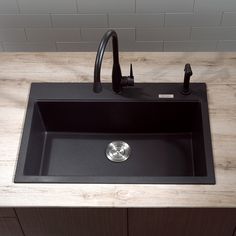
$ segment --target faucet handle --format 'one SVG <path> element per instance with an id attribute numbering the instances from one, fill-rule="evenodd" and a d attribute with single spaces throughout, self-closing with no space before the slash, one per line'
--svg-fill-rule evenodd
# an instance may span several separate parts
<path id="1" fill-rule="evenodd" d="M 192 71 L 191 66 L 189 63 L 185 65 L 184 72 L 185 72 L 184 75 L 184 81 L 182 91 L 181 93 L 184 95 L 189 95 L 191 93 L 190 86 L 190 78 L 193 74 Z"/>
<path id="2" fill-rule="evenodd" d="M 188 62 L 185 66 L 184 70 L 186 75 L 188 76 L 192 76 L 193 73 L 192 72 L 191 66 Z"/>
<path id="3" fill-rule="evenodd" d="M 127 86 L 134 86 L 134 78 L 133 73 L 132 62 L 130 65 L 130 74 L 127 78 Z"/>
<path id="4" fill-rule="evenodd" d="M 128 76 L 122 76 L 121 82 L 121 86 L 123 87 L 128 86 L 134 86 L 134 80 L 133 71 L 132 64 L 130 64 L 130 75 Z"/>
<path id="5" fill-rule="evenodd" d="M 130 76 L 129 77 L 133 79 L 134 79 L 133 73 L 132 62 L 130 65 Z"/>

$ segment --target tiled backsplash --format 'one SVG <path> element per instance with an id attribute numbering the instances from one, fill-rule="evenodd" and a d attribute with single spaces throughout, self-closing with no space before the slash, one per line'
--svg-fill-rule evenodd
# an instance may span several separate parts
<path id="1" fill-rule="evenodd" d="M 99 41 L 103 33 L 109 28 L 117 30 L 119 37 L 120 49 L 124 51 L 236 51 L 236 0 L 120 0 L 0 0 L 0 51 L 96 51 Z"/>

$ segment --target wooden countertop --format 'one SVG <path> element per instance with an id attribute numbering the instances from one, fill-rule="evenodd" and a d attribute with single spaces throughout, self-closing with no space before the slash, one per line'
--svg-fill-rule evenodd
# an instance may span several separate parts
<path id="1" fill-rule="evenodd" d="M 194 74 L 191 81 L 207 83 L 214 158 L 216 177 L 216 185 L 147 185 L 95 184 L 14 184 L 13 182 L 27 101 L 30 82 L 91 82 L 93 78 L 93 69 L 95 57 L 95 53 L 0 53 L 0 207 L 34 206 L 107 207 L 236 207 L 236 53 L 121 53 L 121 65 L 123 74 L 128 74 L 130 61 L 132 62 L 136 82 L 182 82 L 184 64 L 190 61 Z M 111 81 L 111 67 L 112 55 L 108 52 L 103 60 L 102 75 L 102 81 Z"/>

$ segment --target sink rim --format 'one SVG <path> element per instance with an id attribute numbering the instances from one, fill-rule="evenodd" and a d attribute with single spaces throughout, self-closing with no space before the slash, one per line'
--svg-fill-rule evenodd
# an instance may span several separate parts
<path id="1" fill-rule="evenodd" d="M 182 84 L 180 83 L 139 83 L 134 86 L 139 91 L 133 96 L 141 95 L 138 97 L 129 97 L 131 89 L 130 87 L 127 92 L 128 97 L 123 94 L 119 95 L 112 92 L 110 83 L 104 84 L 102 93 L 98 94 L 94 94 L 92 91 L 92 83 L 32 83 L 26 112 L 25 121 L 18 158 L 14 183 L 88 183 L 95 184 L 97 183 L 118 184 L 116 183 L 129 184 L 133 183 L 140 184 L 215 184 L 215 179 L 213 158 L 211 138 L 206 87 L 206 83 L 192 83 L 191 85 L 192 89 L 199 92 L 187 96 L 181 94 L 178 90 Z M 72 100 L 83 102 L 89 101 L 92 102 L 100 102 L 104 101 L 115 102 L 124 102 L 128 101 L 133 102 L 155 102 L 201 102 L 203 129 L 203 133 L 206 159 L 207 176 L 160 176 L 131 176 L 127 177 L 121 176 L 98 176 L 94 177 L 90 176 L 40 176 L 24 175 L 24 167 L 26 160 L 26 155 L 32 119 L 33 109 L 36 102 L 49 101 L 63 101 L 67 102 Z M 160 93 L 164 93 L 168 92 L 165 87 L 172 88 L 171 92 L 175 95 L 175 99 L 165 98 L 158 98 L 157 91 Z M 151 97 L 144 93 L 140 95 L 142 89 L 155 92 L 155 96 Z"/>

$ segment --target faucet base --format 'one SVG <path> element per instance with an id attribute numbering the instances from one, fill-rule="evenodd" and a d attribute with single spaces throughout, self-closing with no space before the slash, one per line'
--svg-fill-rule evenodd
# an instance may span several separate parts
<path id="1" fill-rule="evenodd" d="M 93 91 L 96 93 L 100 93 L 102 90 L 102 86 L 100 82 L 95 82 L 93 86 Z"/>

